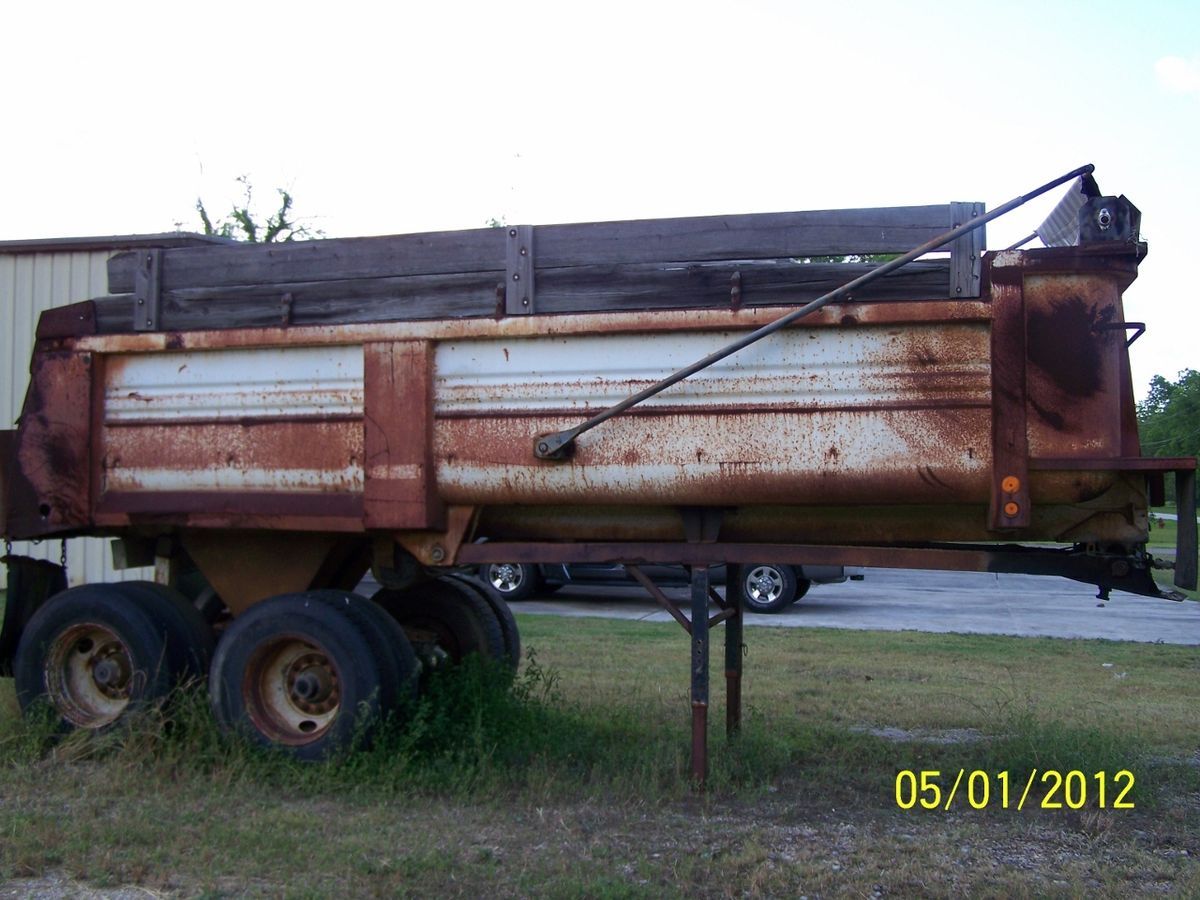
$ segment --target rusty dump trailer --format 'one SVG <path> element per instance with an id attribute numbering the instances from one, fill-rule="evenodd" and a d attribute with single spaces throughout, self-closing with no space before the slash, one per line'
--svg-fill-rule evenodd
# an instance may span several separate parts
<path id="1" fill-rule="evenodd" d="M 478 650 L 513 662 L 520 650 L 511 614 L 452 571 L 491 562 L 560 562 L 677 563 L 693 565 L 691 620 L 658 593 L 692 635 L 697 775 L 702 776 L 710 624 L 726 623 L 731 728 L 737 725 L 742 629 L 736 590 L 724 601 L 708 588 L 705 565 L 756 561 L 1045 573 L 1158 597 L 1146 549 L 1149 505 L 1160 501 L 1166 472 L 1178 477 L 1181 519 L 1176 585 L 1195 588 L 1194 459 L 1148 459 L 1140 453 L 1127 347 L 1144 326 L 1126 321 L 1121 301 L 1147 251 L 1125 198 L 1084 195 L 1072 246 L 984 252 L 981 203 L 495 229 L 270 245 L 213 246 L 122 254 L 110 262 L 110 295 L 43 314 L 20 427 L 3 435 L 3 522 L 8 539 L 113 536 L 115 557 L 131 566 L 155 563 L 158 584 L 66 586 L 58 567 L 11 557 L 7 654 L 23 704 L 47 695 L 71 726 L 102 726 L 182 675 L 207 675 L 221 724 L 314 757 L 345 736 L 350 709 L 382 710 L 412 695 L 421 670 Z M 878 279 L 864 256 L 943 246 L 944 255 L 889 262 Z M 374 604 L 350 593 L 370 569 L 382 587 Z M 196 608 L 227 610 L 218 642 Z"/>

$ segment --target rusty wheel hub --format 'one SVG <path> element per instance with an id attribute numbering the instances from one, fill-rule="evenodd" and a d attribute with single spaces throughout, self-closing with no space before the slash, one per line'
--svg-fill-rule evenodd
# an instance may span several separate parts
<path id="1" fill-rule="evenodd" d="M 299 636 L 282 636 L 259 648 L 246 669 L 243 692 L 247 708 L 257 728 L 276 742 L 295 745 L 317 739 L 326 732 L 339 712 L 341 696 L 338 672 L 329 655 L 321 648 Z"/>
<path id="2" fill-rule="evenodd" d="M 80 623 L 65 630 L 55 637 L 48 648 L 45 659 L 44 680 L 49 698 L 57 710 L 73 725 L 84 728 L 98 728 L 110 723 L 120 716 L 130 701 L 135 669 L 129 649 L 117 633 L 105 626 L 94 623 Z"/>

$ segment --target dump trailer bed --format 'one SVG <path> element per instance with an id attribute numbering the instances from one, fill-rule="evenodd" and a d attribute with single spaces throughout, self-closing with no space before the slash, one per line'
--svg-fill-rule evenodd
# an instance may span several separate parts
<path id="1" fill-rule="evenodd" d="M 490 562 L 671 562 L 695 565 L 762 561 L 1044 572 L 1157 597 L 1146 547 L 1150 505 L 1161 501 L 1164 475 L 1175 472 L 1182 516 L 1174 582 L 1195 589 L 1194 460 L 1144 458 L 1138 440 L 1128 347 L 1144 326 L 1126 321 L 1121 298 L 1147 251 L 1136 235 L 1137 212 L 1122 198 L 1098 197 L 1080 213 L 1082 241 L 1072 246 L 984 252 L 979 204 L 500 229 L 289 244 L 139 251 L 111 261 L 109 296 L 48 312 L 39 323 L 31 384 L 18 430 L 5 434 L 4 528 L 10 539 L 111 535 L 127 565 L 155 563 L 167 583 L 193 568 L 235 618 L 258 617 L 266 597 L 354 587 L 368 567 L 398 597 L 449 567 Z M 580 423 L 817 298 L 812 314 L 704 367 L 583 434 L 570 431 Z M 929 241 L 957 225 L 946 256 L 927 258 L 827 302 L 831 288 L 872 268 L 870 257 Z M 709 598 L 694 582 L 694 630 Z"/>
<path id="2" fill-rule="evenodd" d="M 566 303 L 542 284 L 583 283 L 568 259 L 553 255 L 535 272 L 534 312 L 495 309 L 502 269 L 486 270 L 494 295 L 487 315 L 437 315 L 439 298 L 466 275 L 378 275 L 420 268 L 397 253 L 439 252 L 448 235 L 294 245 L 153 251 L 116 258 L 112 282 L 139 291 L 54 311 L 44 321 L 17 448 L 7 532 L 15 538 L 95 533 L 178 538 L 194 556 L 246 545 L 245 531 L 322 533 L 326 545 L 350 535 L 388 536 L 422 565 L 446 565 L 500 551 L 471 542 L 553 544 L 720 544 L 723 561 L 737 561 L 738 544 L 801 544 L 810 563 L 816 546 L 864 547 L 863 561 L 923 564 L 913 549 L 932 542 L 1058 542 L 1074 546 L 1090 581 L 1098 557 L 1124 557 L 1116 572 L 1144 573 L 1149 503 L 1165 471 L 1188 472 L 1189 462 L 1140 456 L 1121 294 L 1135 277 L 1146 246 L 1131 240 L 984 255 L 976 283 L 951 285 L 953 260 L 925 264 L 918 284 L 885 284 L 872 296 L 836 303 L 678 384 L 580 439 L 568 460 L 538 459 L 534 438 L 559 431 L 789 311 L 775 286 L 756 298 L 748 273 L 767 269 L 802 302 L 823 283 L 795 259 L 714 263 L 676 239 L 683 260 L 645 264 L 641 241 L 629 242 L 635 263 L 671 283 L 641 309 L 607 308 L 609 285 L 601 279 Z M 336 289 L 363 296 L 352 314 L 314 310 L 324 321 L 297 325 L 295 311 Z M 779 224 L 742 216 L 748 238 L 713 252 L 749 251 L 755 239 L 786 251 Z M 713 230 L 685 221 L 600 226 L 580 247 L 614 234 Z M 494 267 L 511 236 L 489 229 L 457 242 L 490 247 Z M 691 291 L 695 268 L 706 285 L 720 267 L 725 295 Z M 134 331 L 134 315 L 149 304 L 163 329 Z M 542 262 L 541 237 L 516 228 L 537 264 Z M 1147 591 L 1153 583 L 1113 574 L 1111 584 Z M 854 265 L 814 264 L 826 282 Z M 271 291 L 276 322 L 263 324 L 263 294 Z M 587 548 L 559 547 L 556 558 L 589 556 Z M 265 275 L 279 279 L 268 284 L 227 284 Z M 914 237 L 910 227 L 884 246 Z"/>

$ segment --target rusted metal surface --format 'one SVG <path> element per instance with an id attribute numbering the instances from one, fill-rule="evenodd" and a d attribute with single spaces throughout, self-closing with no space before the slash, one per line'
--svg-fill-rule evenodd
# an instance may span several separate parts
<path id="1" fill-rule="evenodd" d="M 394 540 L 423 565 L 441 566 L 453 564 L 459 553 L 461 545 L 468 537 L 476 521 L 478 511 L 476 507 L 465 505 L 448 505 L 445 510 L 445 528 L 441 530 L 407 530 L 394 533 Z"/>
<path id="2" fill-rule="evenodd" d="M 280 594 L 302 592 L 314 587 L 329 587 L 331 581 L 317 585 L 318 574 L 332 569 L 344 557 L 345 549 L 337 535 L 318 533 L 289 533 L 280 531 L 198 530 L 187 531 L 183 537 L 184 547 L 224 603 L 234 614 L 238 614 L 260 600 Z"/>
<path id="3" fill-rule="evenodd" d="M 313 326 L 285 328 L 273 327 L 226 330 L 100 335 L 78 339 L 73 345 L 76 349 L 102 353 L 156 353 L 174 350 L 214 350 L 292 346 L 360 345 L 373 341 L 416 340 L 446 341 L 479 338 L 513 338 L 537 336 L 563 336 L 617 333 L 659 333 L 757 328 L 788 312 L 792 307 L 778 306 L 727 310 L 675 310 L 592 313 L 535 317 L 443 319 L 402 322 Z M 956 301 L 930 300 L 888 303 L 845 302 L 833 304 L 805 319 L 805 327 L 837 327 L 848 324 L 895 325 L 917 322 L 986 322 L 991 318 L 987 300 Z"/>
<path id="4" fill-rule="evenodd" d="M 691 623 L 674 602 L 670 600 L 660 588 L 647 576 L 641 570 L 638 566 L 630 564 L 625 566 L 626 571 L 648 592 L 655 601 L 667 611 L 684 630 L 690 634 L 692 630 Z"/>
<path id="5" fill-rule="evenodd" d="M 42 313 L 38 320 L 36 331 L 36 340 L 42 341 L 70 337 L 79 337 L 96 333 L 96 314 L 94 301 L 89 300 L 69 305 L 49 308 Z"/>
<path id="6" fill-rule="evenodd" d="M 15 457 L 21 475 L 14 476 L 7 525 L 10 534 L 26 538 L 80 530 L 90 525 L 90 496 L 92 409 L 92 354 L 50 351 L 34 354 L 31 381 L 18 428 Z"/>
<path id="7" fill-rule="evenodd" d="M 844 546 L 1009 539 L 1134 546 L 1146 540 L 1148 494 L 1163 466 L 1139 458 L 1119 292 L 1136 271 L 1139 247 L 1111 246 L 993 254 L 984 266 L 984 300 L 835 304 L 698 374 L 583 438 L 570 461 L 537 460 L 529 436 L 560 430 L 712 349 L 777 317 L 778 309 L 633 312 L 174 333 L 64 337 L 38 356 L 44 390 L 75 412 L 53 417 L 55 435 L 21 437 L 23 474 L 85 470 L 84 482 L 46 478 L 33 492 L 68 491 L 58 529 L 290 529 L 314 532 L 385 532 L 425 565 L 446 565 L 474 551 L 461 543 L 477 533 L 505 541 L 683 541 L 690 536 L 682 507 L 712 511 L 711 538 L 725 547 L 771 543 Z M 71 460 L 56 456 L 66 422 L 80 448 Z"/>
<path id="8" fill-rule="evenodd" d="M 1028 472 L 1027 402 L 1026 383 L 1026 322 L 1023 283 L 1018 269 L 1014 277 L 1001 279 L 993 269 L 990 273 L 993 316 L 991 330 L 992 424 L 992 457 L 991 488 L 988 522 L 989 529 L 1003 531 L 1027 527 L 1032 521 Z"/>
<path id="9" fill-rule="evenodd" d="M 363 418 L 365 447 L 364 524 L 369 529 L 430 529 L 444 525 L 444 508 L 436 493 L 432 455 L 433 407 L 433 347 L 429 341 L 369 343 L 364 348 L 364 392 L 366 407 L 371 413 Z"/>

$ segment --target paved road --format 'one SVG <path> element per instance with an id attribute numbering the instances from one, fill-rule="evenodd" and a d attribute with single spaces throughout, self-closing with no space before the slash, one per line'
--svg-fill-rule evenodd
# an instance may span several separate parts
<path id="1" fill-rule="evenodd" d="M 1115 591 L 1104 605 L 1096 597 L 1095 588 L 1058 577 L 868 568 L 865 581 L 814 587 L 804 599 L 779 615 L 747 614 L 747 624 L 776 627 L 824 627 L 1089 638 L 1200 645 L 1200 602 L 1153 599 Z M 670 616 L 636 587 L 570 587 L 549 596 L 512 605 L 520 613 L 608 617 L 669 622 Z M 667 594 L 687 606 L 687 589 L 671 588 Z"/>

